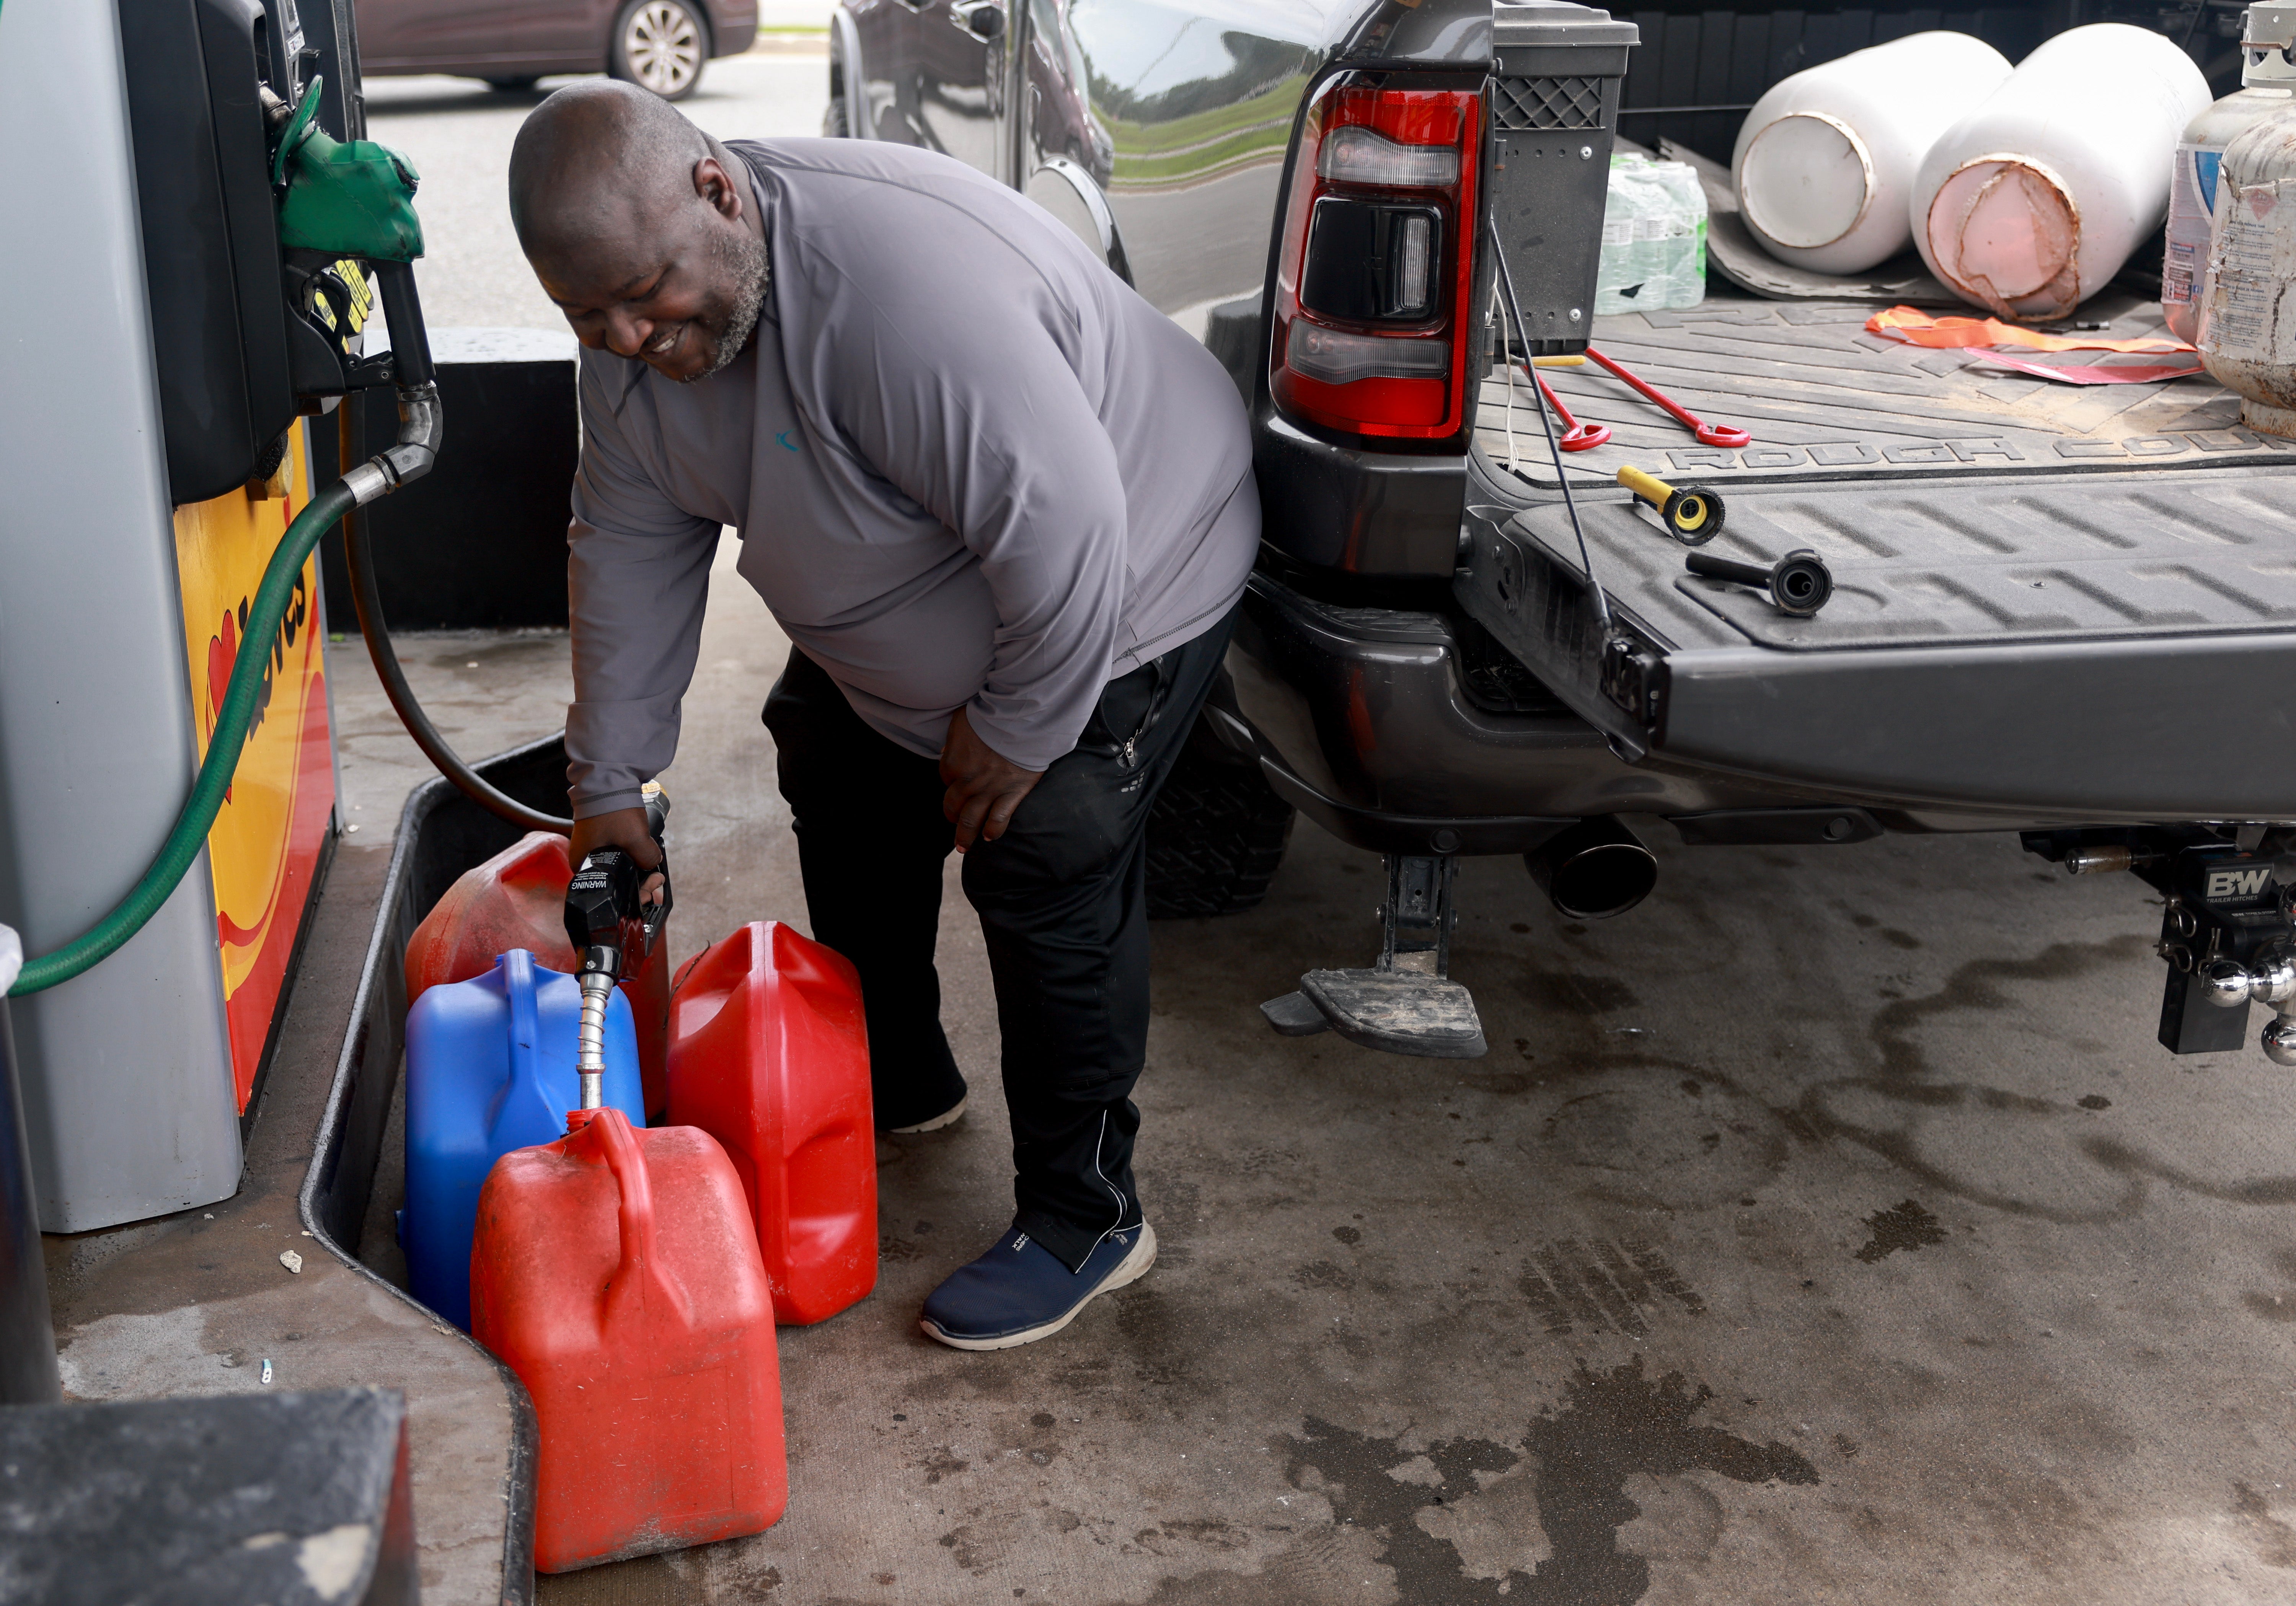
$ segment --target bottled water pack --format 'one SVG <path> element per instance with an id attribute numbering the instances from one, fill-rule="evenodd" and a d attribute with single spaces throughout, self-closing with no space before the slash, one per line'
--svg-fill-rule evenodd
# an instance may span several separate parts
<path id="1" fill-rule="evenodd" d="M 1618 153 L 1611 158 L 1595 308 L 1596 315 L 1686 307 L 1700 304 L 1704 295 L 1708 208 L 1697 176 L 1687 163 L 1655 160 L 1633 153 Z"/>

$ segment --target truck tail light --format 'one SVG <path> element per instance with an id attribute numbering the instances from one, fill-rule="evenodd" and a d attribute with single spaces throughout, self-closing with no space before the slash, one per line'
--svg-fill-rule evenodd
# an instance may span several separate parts
<path id="1" fill-rule="evenodd" d="M 1409 87 L 1398 74 L 1352 72 L 1331 80 L 1308 110 L 1283 223 L 1271 347 L 1271 392 L 1279 408 L 1299 420 L 1360 437 L 1431 440 L 1454 436 L 1464 426 L 1482 104 L 1477 89 Z"/>

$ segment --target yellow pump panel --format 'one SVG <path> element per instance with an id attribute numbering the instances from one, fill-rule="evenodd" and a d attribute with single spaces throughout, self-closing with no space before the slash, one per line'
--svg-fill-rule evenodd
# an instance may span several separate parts
<path id="1" fill-rule="evenodd" d="M 271 662 L 244 754 L 209 841 L 237 1103 L 244 1114 L 266 1048 L 331 826 L 335 800 L 316 558 L 305 564 L 278 634 L 268 645 Z M 268 482 L 174 511 L 174 529 L 199 750 L 203 759 L 234 664 L 243 645 L 238 633 L 273 550 L 310 493 L 302 422 L 296 422 L 279 472 Z"/>

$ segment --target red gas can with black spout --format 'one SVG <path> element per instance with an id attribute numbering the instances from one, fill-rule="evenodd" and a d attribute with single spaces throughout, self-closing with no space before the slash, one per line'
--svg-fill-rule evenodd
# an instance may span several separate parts
<path id="1" fill-rule="evenodd" d="M 873 1289 L 877 1269 L 876 1168 L 867 1040 L 858 976 L 847 959 L 778 922 L 746 925 L 699 955 L 681 972 L 672 998 L 668 1069 L 669 1121 L 706 1130 L 725 1147 L 747 1193 L 779 1321 L 794 1325 L 821 1321 L 856 1303 Z"/>
<path id="2" fill-rule="evenodd" d="M 778 1520 L 787 1501 L 786 1462 L 772 1299 L 742 1185 L 719 1143 L 693 1127 L 635 1128 L 611 1107 L 570 1113 L 570 1135 L 553 1144 L 512 1151 L 496 1163 L 482 1189 L 472 1265 L 472 1335 L 514 1370 L 531 1396 L 539 1428 L 534 1564 L 547 1573 L 760 1532 Z"/>
<path id="3" fill-rule="evenodd" d="M 571 875 L 565 837 L 538 831 L 458 878 L 417 928 L 406 950 L 406 971 L 409 1005 L 430 986 L 463 981 L 492 972 L 500 955 L 523 947 L 545 968 L 571 974 L 579 968 L 565 929 L 563 905 Z M 657 1119 L 666 1106 L 667 1018 L 671 980 L 667 940 L 660 940 L 619 983 L 634 1013 L 645 1110 Z"/>

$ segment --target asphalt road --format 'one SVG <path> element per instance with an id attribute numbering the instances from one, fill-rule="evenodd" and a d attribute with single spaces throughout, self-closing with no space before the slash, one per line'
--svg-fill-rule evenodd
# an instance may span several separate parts
<path id="1" fill-rule="evenodd" d="M 1454 972 L 1476 991 L 1493 1052 L 1473 1063 L 1414 1061 L 1267 1033 L 1252 1007 L 1312 967 L 1367 960 L 1379 864 L 1302 823 L 1266 905 L 1246 917 L 1160 926 L 1140 1168 L 1163 1260 L 1050 1342 L 996 1356 L 956 1356 L 917 1335 L 917 1302 L 1002 1226 L 1008 1205 L 996 1028 L 977 929 L 953 886 L 943 918 L 945 1018 L 976 1097 L 957 1127 L 881 1146 L 882 1276 L 869 1300 L 822 1325 L 781 1333 L 793 1497 L 783 1522 L 760 1537 L 545 1581 L 545 1602 L 1257 1606 L 1844 1602 L 1917 1606 L 2244 1606 L 2296 1599 L 2296 1176 L 2288 1154 L 2296 1081 L 2254 1053 L 2176 1061 L 2155 1046 L 2154 908 L 2126 877 L 2067 881 L 2001 839 L 1899 839 L 1834 849 L 1685 848 L 1653 824 L 1660 889 L 1630 916 L 1587 927 L 1555 917 L 1513 860 L 1468 861 Z M 721 559 L 673 789 L 680 956 L 751 918 L 805 919 L 758 708 L 786 643 Z M 375 85 L 375 136 L 406 145 L 426 171 L 424 292 L 438 324 L 549 324 L 500 218 L 501 162 L 525 102 L 444 82 Z M 553 729 L 565 692 L 562 635 L 411 640 L 414 679 L 465 750 L 487 753 Z M 351 646 L 332 659 L 353 817 L 380 829 L 417 775 Z M 718 62 L 695 114 L 718 133 L 811 131 L 821 104 L 819 61 Z"/>

